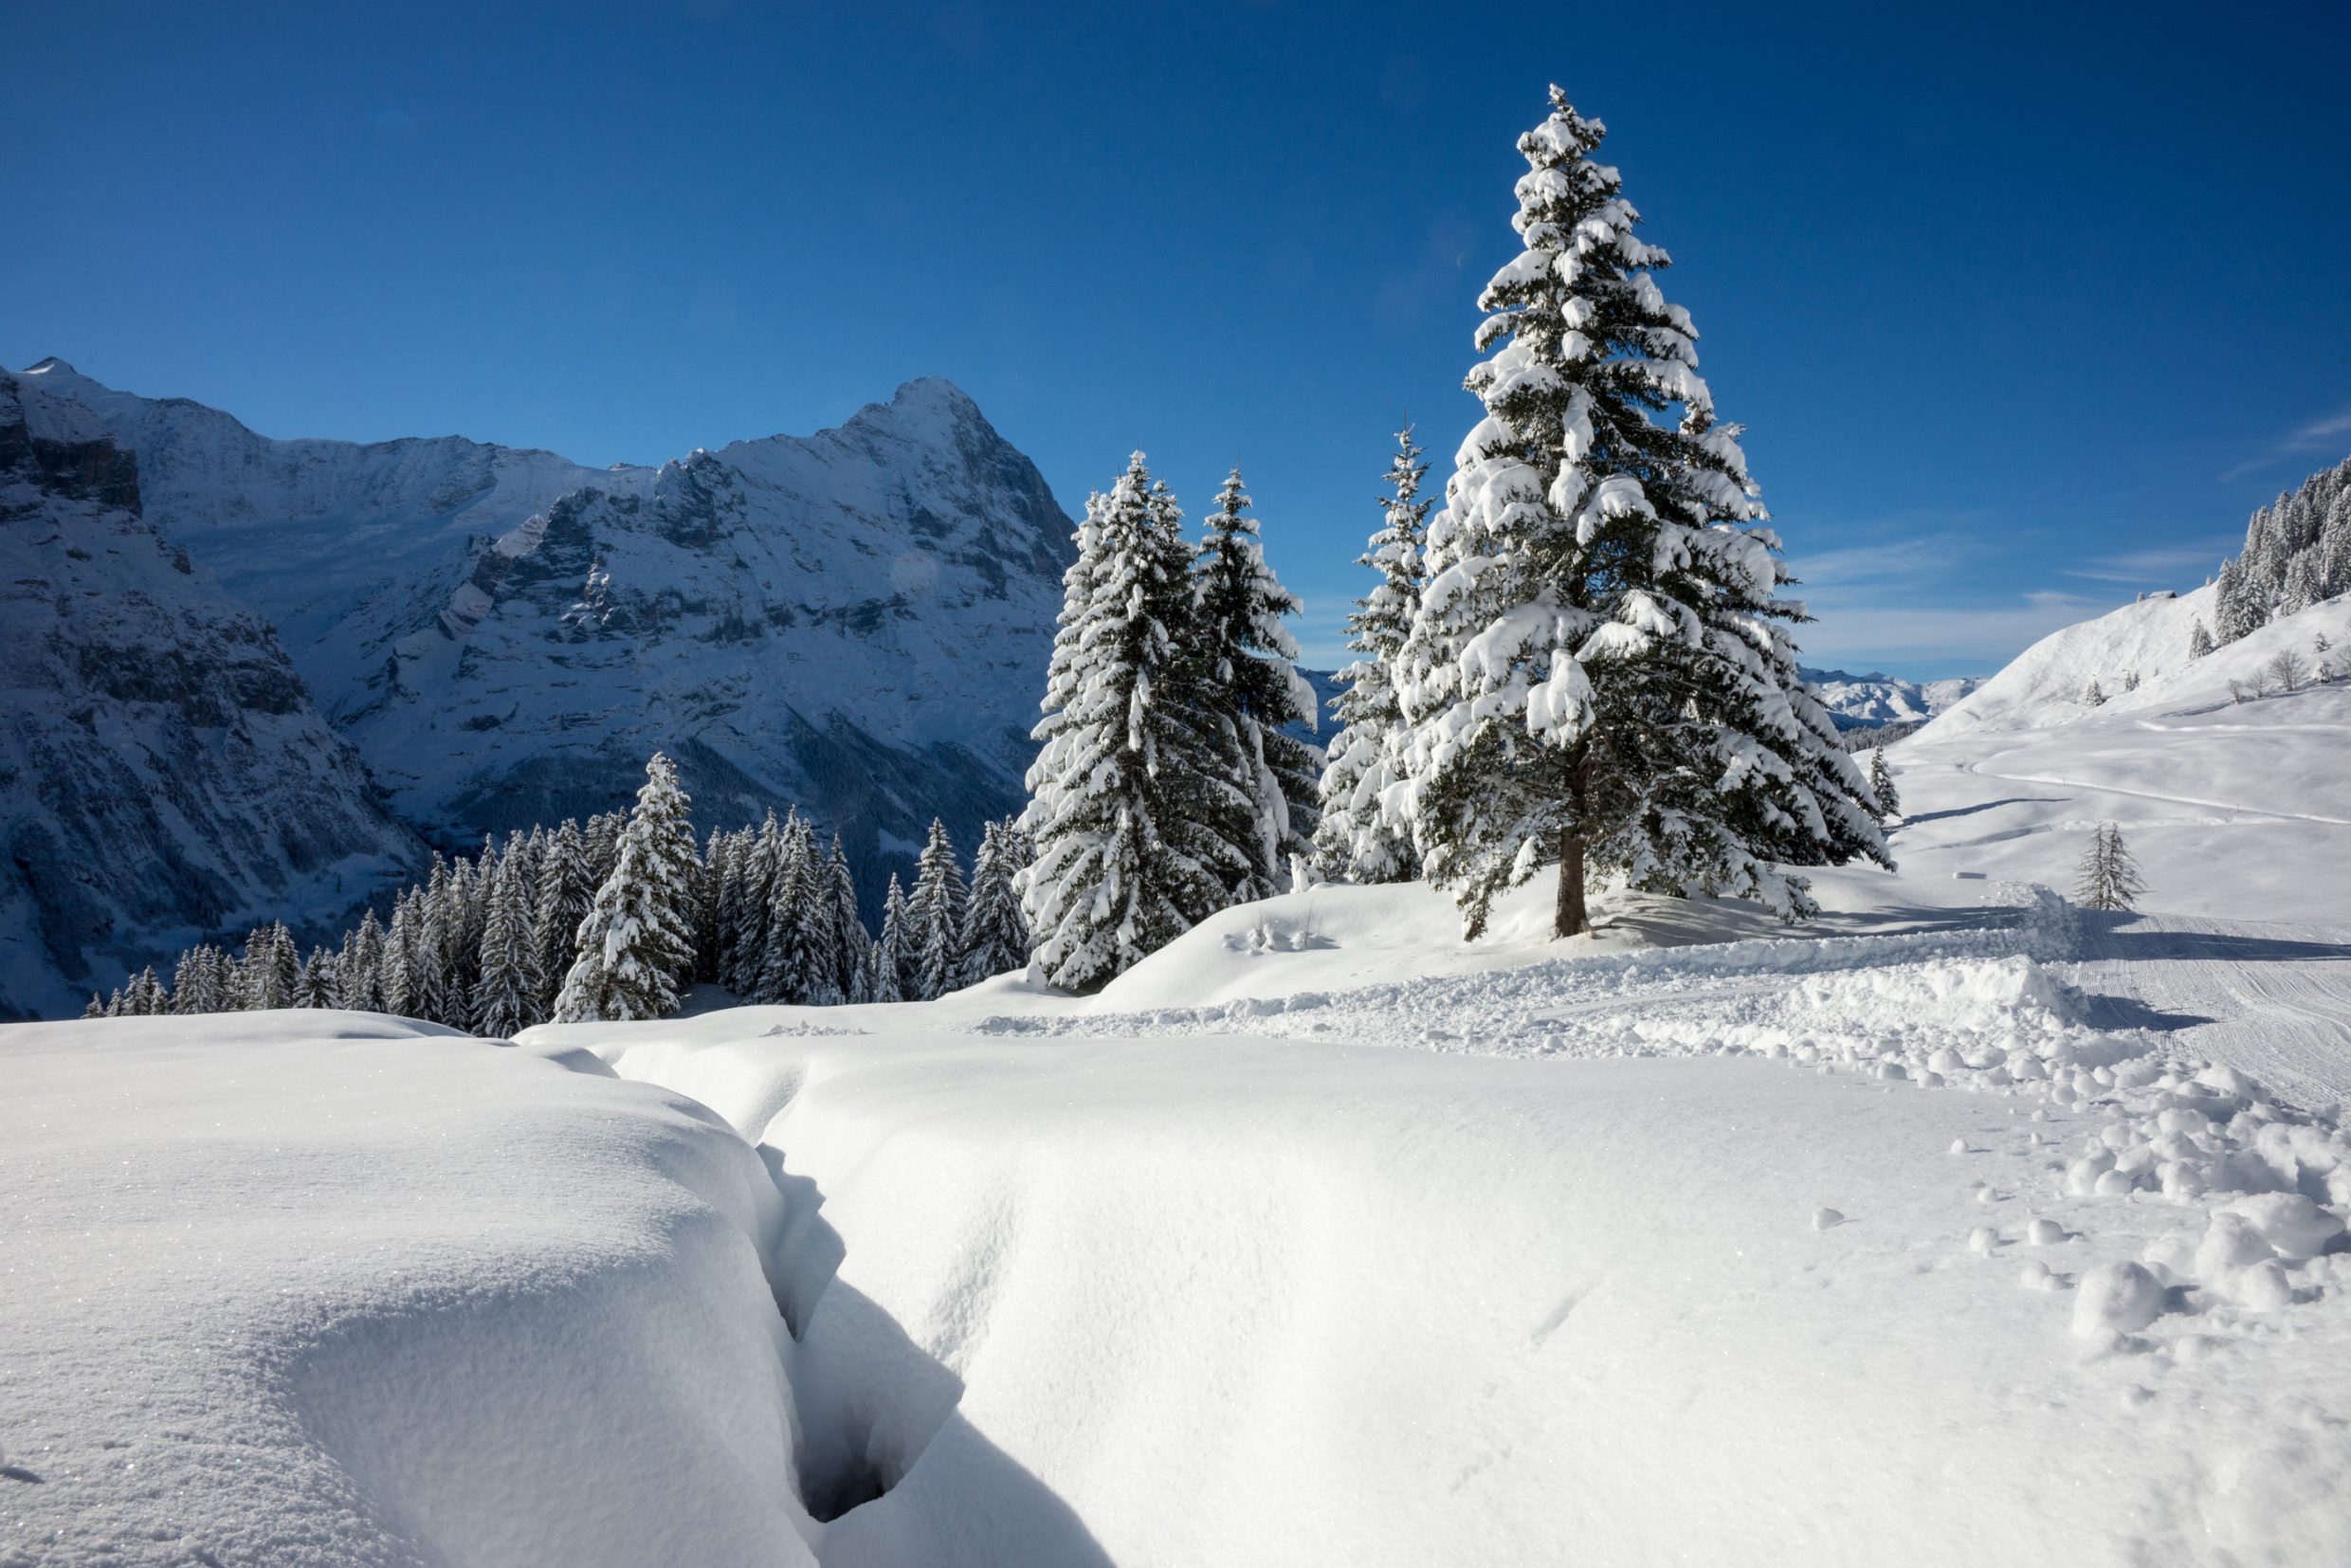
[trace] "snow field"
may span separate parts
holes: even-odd
[[[1310,934],[1271,900],[1234,932],[1202,927],[1088,1003],[1030,995],[1013,976],[920,1008],[730,1011],[678,1022],[548,1030],[719,1109],[821,1206],[828,1278],[802,1344],[862,1383],[879,1451],[901,1458],[953,1380],[953,1413],[886,1494],[829,1527],[828,1563],[1552,1560],[2305,1562],[2351,1553],[2351,1521],[2334,1499],[2351,1477],[2351,1254],[2337,1249],[2351,1152],[2332,1117],[2284,1105],[2239,1071],[2175,1054],[2159,1032],[2097,1027],[2105,1007],[2061,977],[2082,937],[2063,909],[2028,892],[1958,928],[1588,956],[1320,993],[1281,984],[1284,965],[1327,975],[1352,939],[1399,903],[1396,890],[1327,888]],[[961,1452],[981,1434],[1067,1512],[1009,1522],[988,1501],[998,1474]],[[1239,973],[1268,994],[1203,1007],[1117,1012],[1120,989],[1223,997]]]

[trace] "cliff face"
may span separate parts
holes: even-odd
[[[337,916],[387,880],[413,869],[422,846],[383,809],[356,752],[327,726],[268,624],[231,597],[144,520],[139,465],[87,409],[0,372],[0,685],[8,717],[0,726],[0,1017],[60,1013],[191,940],[271,917]]]

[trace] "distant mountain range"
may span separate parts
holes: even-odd
[[[677,756],[702,826],[734,825],[796,803],[840,832],[869,900],[892,869],[906,869],[935,811],[968,847],[983,820],[1017,809],[1073,526],[1038,472],[951,383],[922,378],[818,435],[743,442],[653,467],[590,469],[552,454],[447,437],[371,444],[266,438],[206,405],[117,392],[50,358],[9,379],[27,404],[47,409],[135,467],[138,507],[121,512],[230,614],[241,600],[252,631],[293,674],[300,712],[349,741],[384,793],[379,806],[354,762],[351,810],[372,810],[385,866],[416,852],[405,826],[439,844],[624,805],[656,747]],[[60,969],[75,987],[113,983],[144,947],[127,910]],[[100,605],[122,591],[57,592],[59,635],[113,641]],[[18,520],[64,538],[101,527],[86,500],[46,494]],[[324,919],[345,912],[351,888],[288,888],[272,913]],[[0,782],[0,809],[14,812],[55,782],[42,767]],[[180,759],[158,758],[150,797],[170,793]],[[33,992],[0,975],[0,1007],[26,1008]],[[229,902],[190,905],[193,922],[226,919]],[[199,670],[218,650],[202,643],[173,657]],[[177,624],[150,629],[154,653],[166,655]],[[179,830],[160,815],[146,855]]]
[[[1845,671],[1805,668],[1799,673],[1815,687],[1841,729],[1874,728],[1888,724],[1920,724],[1960,702],[1983,684],[1983,678],[1960,677],[1920,683],[1876,673],[1855,674]]]

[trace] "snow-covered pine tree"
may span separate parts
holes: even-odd
[[[2126,848],[2119,828],[2109,822],[2094,830],[2092,844],[2081,864],[2075,900],[2086,908],[2105,911],[2131,911],[2145,889],[2136,862]]]
[[[2100,681],[2092,676],[2084,691],[2082,701],[2085,705],[2093,707],[2102,705],[2107,701]]]
[[[918,862],[915,888],[910,898],[907,935],[913,953],[916,989],[908,994],[910,998],[933,999],[953,990],[963,971],[961,939],[963,915],[968,897],[967,884],[943,821],[935,817]]]
[[[1775,866],[1886,858],[1859,769],[1795,668],[1795,650],[1781,623],[1804,619],[1801,606],[1776,596],[1788,578],[1731,426],[1717,425],[1709,391],[1697,374],[1690,316],[1664,301],[1654,278],[1668,258],[1639,239],[1615,170],[1593,161],[1605,131],[1552,89],[1552,115],[1519,141],[1530,170],[1517,184],[1522,252],[1485,285],[1477,347],[1492,353],[1467,378],[1486,410],[1459,450],[1445,510],[1430,526],[1425,587],[1405,652],[1399,693],[1411,724],[1409,811],[1428,876],[1455,892],[1472,937],[1483,931],[1493,898],[1553,865],[1559,869],[1554,929],[1562,937],[1589,929],[1588,876],[1616,870],[1644,891],[1758,898],[1790,920],[1815,911],[1805,881]]]
[[[825,867],[833,905],[836,989],[841,1002],[851,1003],[868,999],[866,994],[870,968],[867,951],[871,943],[865,931],[858,903],[853,872],[846,856],[840,836],[834,834]]]
[[[173,1012],[187,1014],[220,1012],[229,1008],[232,969],[227,954],[210,943],[203,943],[183,953],[175,965],[172,989]]]
[[[2188,650],[2190,659],[2200,659],[2213,651],[2214,640],[2203,620],[2199,617],[2193,625]]]
[[[1869,788],[1877,801],[1883,815],[1889,817],[1898,816],[1901,811],[1898,791],[1884,750],[1881,746],[1873,750],[1868,777]]]
[[[322,946],[314,946],[306,960],[301,964],[296,987],[294,1005],[307,1009],[328,1009],[336,1006],[337,974],[337,957]]]
[[[355,1011],[384,1011],[384,1002],[380,989],[384,931],[373,907],[364,912],[359,925],[347,935],[337,967],[337,1007]]]
[[[722,917],[724,888],[730,873],[734,841],[732,835],[715,827],[707,836],[702,862],[697,916],[695,979],[710,983],[719,980],[719,962],[724,944],[725,932]]]
[[[454,996],[451,954],[462,937],[463,916],[452,901],[449,866],[438,851],[434,852],[421,907],[421,921],[415,934],[413,1015],[426,1021],[464,1028],[457,1020],[465,1011]]]
[[[744,1000],[759,999],[770,939],[770,922],[776,881],[784,855],[784,832],[772,809],[738,858],[741,880],[738,919],[727,944],[733,966],[720,979],[727,989]]]
[[[907,931],[910,920],[907,903],[899,878],[892,872],[885,896],[883,924],[874,948],[871,974],[867,989],[870,1001],[887,1003],[907,999]]]
[[[1233,785],[1216,743],[1220,727],[1199,690],[1198,658],[1191,647],[1189,563],[1173,501],[1153,484],[1139,451],[1109,494],[1091,497],[1077,537],[1078,558],[1065,574],[1065,603],[1043,702],[1048,714],[1033,733],[1044,745],[1027,778],[1032,795],[1020,825],[1035,845],[1035,861],[1021,877],[1024,907],[1046,979],[1069,990],[1094,990],[1220,906],[1249,873],[1249,858],[1237,847],[1249,820],[1250,801]]]
[[[1192,573],[1213,707],[1227,732],[1222,740],[1238,770],[1233,781],[1250,805],[1250,827],[1240,846],[1248,857],[1247,874],[1228,890],[1234,903],[1266,897],[1287,886],[1292,857],[1310,855],[1320,810],[1317,791],[1323,759],[1320,749],[1285,732],[1285,725],[1316,724],[1314,692],[1294,666],[1300,652],[1283,619],[1298,612],[1301,602],[1281,585],[1265,559],[1256,519],[1237,467],[1229,472],[1195,555]]]
[[[689,814],[690,800],[679,786],[675,765],[658,752],[647,762],[647,780],[627,821],[611,873],[598,891],[579,932],[578,956],[566,977],[554,1015],[564,1022],[658,1018],[676,1010],[679,978],[689,972],[692,957],[693,910],[699,858]]]
[[[599,888],[610,876],[617,858],[620,840],[627,824],[626,812],[592,814],[583,830],[583,841],[593,885]]]
[[[238,971],[239,998],[242,1009],[249,1011],[284,1009],[295,1005],[295,992],[299,975],[300,960],[290,932],[279,921],[248,933],[245,955]]]
[[[819,927],[829,933],[830,889],[815,849],[812,829],[793,809],[780,829],[776,865],[770,896],[766,947],[755,994],[762,1002],[796,1005],[824,1005],[832,991],[830,944],[819,942]]]
[[[585,840],[576,821],[566,818],[550,837],[541,863],[533,903],[533,943],[539,987],[533,1014],[539,1019],[552,1018],[564,977],[577,958],[579,930],[592,903],[597,884],[592,878]]]
[[[511,855],[493,870],[471,1009],[474,1031],[489,1038],[506,1038],[542,1019],[538,1008],[541,986],[531,923],[527,864]]]
[[[2267,621],[2267,606],[2260,600],[2258,586],[2249,580],[2247,568],[2234,558],[2223,563],[2215,588],[2214,638],[2218,645],[2225,645],[2240,640]]]
[[[957,990],[1027,964],[1030,940],[1014,880],[1020,868],[1014,832],[1005,824],[991,822],[984,826],[982,841],[975,856],[972,884],[963,914],[960,940],[963,955],[961,970],[950,987]]]
[[[106,1000],[94,991],[89,1002],[81,1015],[83,1019],[100,1019],[111,1016]]]
[[[1420,867],[1409,832],[1385,807],[1389,790],[1399,782],[1406,730],[1394,679],[1421,589],[1423,543],[1430,502],[1418,494],[1427,468],[1409,425],[1396,435],[1398,449],[1386,474],[1391,493],[1383,499],[1383,522],[1358,563],[1370,567],[1381,577],[1348,617],[1349,648],[1360,656],[1338,674],[1345,688],[1332,704],[1340,728],[1332,739],[1320,787],[1321,816],[1315,833],[1316,859],[1322,874],[1370,884],[1411,880]]]

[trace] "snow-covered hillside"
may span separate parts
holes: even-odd
[[[1806,668],[1801,673],[1817,690],[1820,700],[1841,721],[1857,727],[1897,723],[1921,723],[1959,702],[1984,683],[1977,677],[1960,677],[1921,683],[1872,672],[1865,674]]]
[[[2022,878],[2068,888],[2096,824],[2118,823],[2150,884],[2142,905],[2152,911],[2245,921],[2323,921],[2341,918],[2347,903],[2338,867],[2351,862],[2351,684],[2311,684],[2291,693],[2279,689],[2269,667],[2284,653],[2310,667],[2351,641],[2351,599],[2329,600],[2278,620],[2197,660],[2187,652],[2196,622],[2210,615],[2210,588],[2177,598],[2145,600],[2046,637],[1957,707],[1888,751],[1905,815],[1891,843],[1906,872]],[[2094,706],[2084,698],[2094,680],[2106,699]]]
[[[0,748],[0,1017],[69,1013],[135,969],[199,938],[293,912],[337,917],[421,861],[423,846],[386,814],[356,755],[326,726],[268,627],[161,538],[142,518],[142,473],[85,410],[0,372],[0,663],[9,712]]]
[[[452,439],[370,444],[267,440],[212,409],[115,392],[49,359],[26,379],[90,409],[140,455],[154,523],[276,623],[329,720],[355,743],[406,821],[453,838],[616,807],[657,746],[678,756],[705,823],[733,823],[795,801],[842,831],[867,888],[939,812],[968,845],[981,821],[1016,806],[1072,528],[1035,468],[948,382],[920,379],[819,435],[742,442],[650,469],[589,470],[552,455]]]

